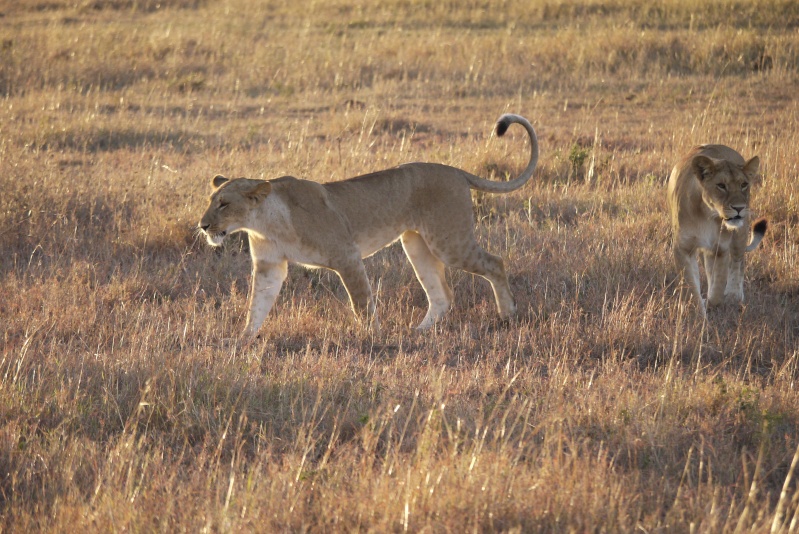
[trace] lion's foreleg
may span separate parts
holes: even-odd
[[[708,306],[715,306],[720,305],[723,301],[727,283],[730,258],[728,253],[721,253],[705,252],[705,264],[708,281]]]
[[[682,249],[679,245],[675,245],[673,250],[674,254],[675,262],[680,273],[682,280],[687,284],[701,314],[704,316],[706,313],[705,305],[701,296],[701,288],[699,274],[699,266],[697,260],[695,251],[687,252]]]
[[[273,263],[255,260],[253,265],[252,284],[249,299],[249,306],[244,334],[248,338],[254,337],[260,328],[272,307],[287,275],[287,261]]]
[[[744,298],[743,286],[744,270],[744,258],[742,253],[740,258],[733,257],[730,262],[729,275],[726,286],[725,295],[727,298],[734,302],[743,302]]]
[[[356,316],[364,324],[379,328],[379,324],[376,315],[375,304],[372,295],[371,287],[362,260],[358,256],[333,268],[338,274],[347,290],[351,306]]]

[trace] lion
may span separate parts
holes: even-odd
[[[453,293],[446,279],[445,267],[459,268],[487,279],[492,288],[500,317],[506,319],[514,315],[516,308],[502,259],[483,250],[475,238],[471,189],[491,193],[508,193],[521,187],[529,180],[537,166],[539,147],[535,130],[526,118],[514,114],[503,114],[496,124],[497,135],[502,136],[513,123],[522,125],[528,133],[531,146],[530,160],[520,176],[508,181],[491,181],[450,166],[431,163],[411,163],[341,181],[322,184],[289,176],[268,180],[215,176],[211,182],[213,189],[208,206],[198,226],[211,246],[220,246],[227,235],[237,232],[248,233],[253,269],[247,317],[243,337],[254,338],[272,307],[286,277],[289,262],[313,268],[327,268],[338,274],[346,289],[353,312],[362,323],[379,328],[372,291],[362,260],[399,239],[428,300],[428,309],[417,329],[429,329],[447,312],[453,301]]]
[[[706,306],[701,297],[699,270],[697,255],[702,251],[708,283],[707,307],[717,306],[725,301],[743,303],[744,254],[754,250],[761,242],[766,232],[768,224],[766,219],[759,219],[750,227],[751,212],[749,204],[751,187],[758,179],[759,159],[756,155],[747,161],[736,151],[724,145],[702,145],[694,148],[674,167],[668,182],[668,198],[673,230],[673,252],[676,265],[683,279],[687,284],[702,316],[706,316]]]

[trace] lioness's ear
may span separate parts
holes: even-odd
[[[218,188],[229,180],[225,177],[221,175],[215,175],[211,182],[213,188]]]
[[[693,158],[691,166],[698,179],[703,180],[711,176],[715,173],[715,164],[711,158],[702,155],[698,155]]]
[[[270,194],[271,190],[271,183],[267,181],[258,181],[256,185],[249,191],[245,193],[245,196],[257,202],[260,202],[266,198]]]
[[[758,175],[760,162],[758,156],[754,156],[744,164],[743,171],[749,180],[754,180]]]

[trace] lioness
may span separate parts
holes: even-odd
[[[484,277],[491,283],[500,316],[506,318],[514,314],[516,309],[502,260],[484,251],[476,241],[470,189],[493,193],[507,193],[523,186],[533,174],[539,155],[537,136],[531,124],[519,115],[505,114],[496,122],[497,135],[502,136],[513,123],[521,124],[530,136],[531,160],[519,177],[506,182],[492,182],[450,166],[427,163],[413,163],[337,182],[323,184],[286,176],[268,181],[244,178],[228,179],[220,175],[212,178],[213,194],[199,225],[211,245],[218,246],[229,233],[247,231],[253,262],[252,285],[244,334],[246,338],[254,337],[271,309],[287,273],[287,263],[292,262],[311,267],[326,267],[338,273],[347,291],[356,316],[369,322],[376,321],[373,297],[362,259],[371,255],[399,238],[428,299],[429,308],[418,328],[427,329],[444,315],[452,303],[453,295],[445,277],[445,266],[455,267]]]
[[[701,296],[699,272],[697,257],[698,250],[703,253],[708,286],[708,306],[718,305],[725,299],[743,302],[744,253],[755,250],[767,231],[767,222],[764,218],[755,222],[750,232],[750,214],[749,203],[751,186],[758,176],[759,159],[756,155],[746,162],[738,152],[724,145],[703,145],[694,148],[674,167],[668,182],[668,201],[671,214],[673,231],[673,251],[676,264],[683,278],[687,283],[702,315],[706,315],[706,308]]]

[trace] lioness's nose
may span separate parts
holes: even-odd
[[[732,205],[731,207],[737,211],[739,213],[743,211],[746,207],[746,205]]]

